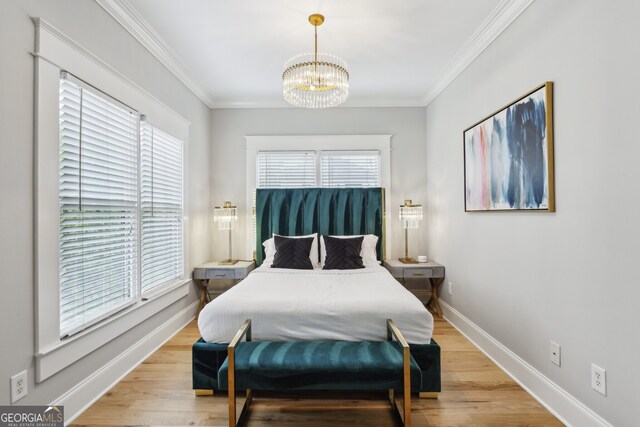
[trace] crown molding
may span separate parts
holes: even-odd
[[[506,28],[517,19],[519,15],[531,5],[536,0],[502,0],[491,13],[483,22],[464,45],[457,53],[444,69],[441,75],[429,89],[424,99],[423,105],[428,105],[474,61]]]
[[[350,97],[345,103],[333,108],[391,108],[414,107],[423,107],[425,106],[421,97],[393,98],[354,98]],[[218,100],[211,108],[214,109],[231,109],[254,108],[299,108],[288,103],[282,98],[278,99],[268,98],[269,99],[245,101]]]
[[[94,0],[135,38],[157,59],[170,71],[192,92],[211,109],[215,103],[212,96],[187,70],[188,68],[179,57],[168,45],[162,38],[145,20],[129,2],[128,0]]]

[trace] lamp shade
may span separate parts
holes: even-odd
[[[214,222],[217,222],[220,230],[230,230],[232,227],[234,222],[238,221],[237,211],[237,207],[233,205],[227,200],[222,207],[214,207]]]
[[[399,218],[403,223],[403,227],[406,229],[418,228],[419,222],[423,216],[422,209],[422,205],[414,205],[411,200],[405,200],[404,204],[400,206],[399,214]]]

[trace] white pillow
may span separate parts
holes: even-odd
[[[312,234],[303,236],[286,236],[278,235],[283,237],[298,238],[307,238],[312,237],[314,238],[311,246],[309,258],[314,268],[319,268],[320,266],[318,259],[318,236],[316,232]],[[265,250],[265,258],[262,264],[268,267],[272,265],[276,251],[274,238],[273,237],[263,242],[263,246]],[[274,232],[273,236],[277,235]]]
[[[377,259],[376,246],[378,240],[378,236],[372,234],[364,235],[360,254],[362,258],[364,267],[371,267],[381,265]],[[321,245],[321,259],[320,266],[324,265],[326,257],[326,246],[324,240],[324,236],[321,236],[322,240]],[[348,238],[361,237],[362,235],[350,235],[340,236],[336,235],[329,237],[342,238]]]

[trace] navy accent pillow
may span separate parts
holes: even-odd
[[[302,238],[292,238],[275,235],[274,240],[276,251],[271,268],[300,269],[314,269],[310,259],[310,252],[314,237]]]
[[[364,268],[362,257],[360,255],[364,236],[352,238],[338,238],[324,235],[323,238],[326,248],[326,256],[323,268],[327,270],[334,269],[343,270]]]

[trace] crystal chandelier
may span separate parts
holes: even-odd
[[[317,27],[324,22],[324,15],[314,14],[309,17],[309,22],[314,26],[315,34],[315,49],[314,53],[301,54],[290,59],[284,64],[283,81],[283,88],[284,98],[292,105],[305,108],[324,108],[337,106],[345,102],[348,96],[348,84],[349,76],[346,63],[338,57],[324,53],[318,53],[317,42]]]

